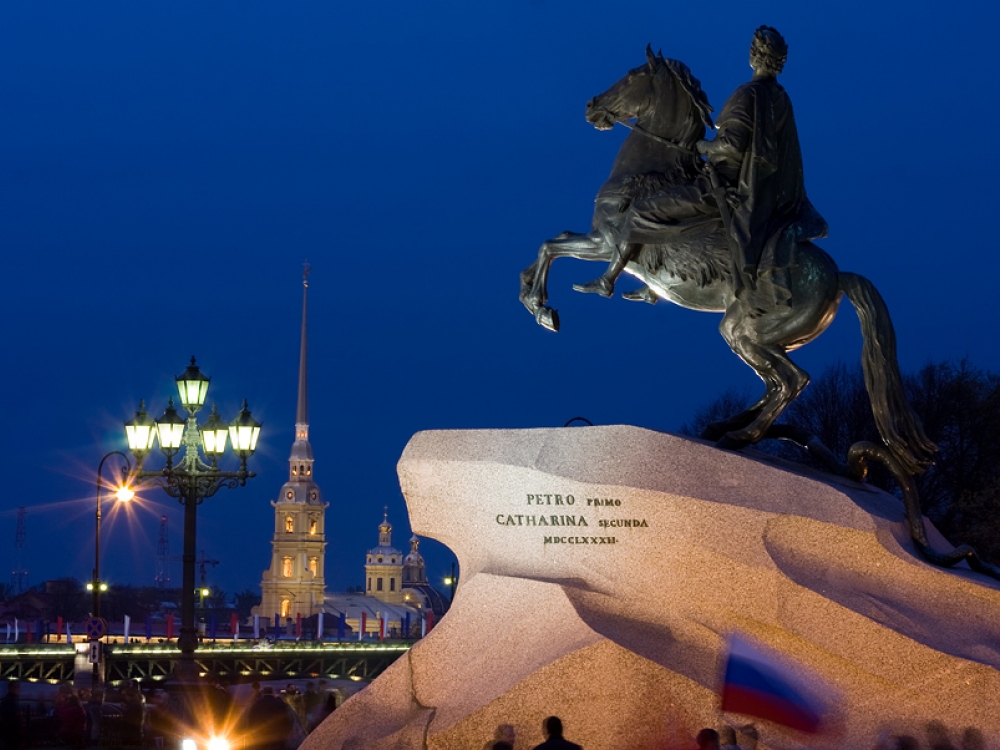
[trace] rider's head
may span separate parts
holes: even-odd
[[[750,65],[759,74],[775,76],[782,72],[787,56],[788,47],[786,42],[777,30],[768,26],[761,26],[755,31],[750,50]]]

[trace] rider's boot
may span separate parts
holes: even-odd
[[[580,292],[587,293],[595,293],[607,298],[612,297],[614,290],[614,282],[617,275],[610,275],[606,273],[595,279],[585,284],[574,284],[573,289]]]
[[[631,301],[647,302],[647,303],[656,305],[658,297],[648,285],[643,285],[643,286],[633,291],[627,292],[622,294],[623,299]]]
[[[573,285],[574,290],[585,293],[595,293],[605,297],[612,297],[614,290],[614,283],[640,245],[632,243],[625,243],[621,246],[616,246],[613,257],[608,267],[601,276],[585,284]]]

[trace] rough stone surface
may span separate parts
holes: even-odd
[[[718,685],[726,634],[738,630],[779,652],[834,689],[839,697],[826,734],[810,737],[757,720],[764,748],[871,748],[881,730],[921,734],[927,720],[941,719],[957,733],[970,724],[983,730],[989,742],[1000,736],[1000,671],[1000,586],[965,569],[939,570],[917,559],[904,529],[902,504],[884,492],[753,454],[725,452],[697,441],[625,426],[559,429],[427,432],[414,435],[397,466],[414,532],[447,544],[459,557],[461,577],[454,607],[431,633],[370,686],[350,700],[308,738],[302,750],[433,748],[437,750],[480,750],[501,722],[516,725],[518,750],[542,742],[541,721],[550,714],[562,716],[568,737],[590,750],[640,750],[691,746],[701,726],[742,725],[752,718],[719,712]],[[553,525],[552,516],[574,516],[577,526]],[[646,523],[636,528],[600,524],[627,519]],[[621,502],[595,508],[590,497]],[[567,542],[545,543],[545,537],[567,537]],[[549,496],[539,507],[529,496]],[[948,546],[933,532],[935,546]]]

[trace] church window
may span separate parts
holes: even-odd
[[[393,557],[389,559],[392,564],[395,564],[395,557]]]
[[[316,518],[312,517],[309,522],[309,531],[310,535],[316,535],[318,527],[318,522]]]
[[[368,591],[371,591],[372,589],[372,580],[370,576],[368,579],[368,583],[367,587]]]
[[[309,558],[309,569],[311,573],[314,578],[318,575],[318,557],[314,556]]]
[[[396,589],[396,580],[394,577],[390,577],[390,591],[395,591]]]
[[[311,497],[314,501],[318,499],[318,492],[314,490],[311,493]]]
[[[380,556],[378,559],[378,562],[381,563],[383,562],[383,557]]]
[[[290,616],[290,600],[286,598],[282,599],[280,607],[280,615],[282,618],[286,618]]]
[[[286,492],[286,499],[291,500],[294,498],[294,492],[290,490]]]
[[[311,474],[311,467],[306,467],[305,472],[307,476],[310,476]]]
[[[376,581],[377,587],[377,591],[382,591],[383,589],[383,579],[379,576]]]
[[[287,515],[285,519],[285,531],[288,533],[292,533],[294,530],[294,519],[292,515]]]
[[[292,474],[293,476],[297,476],[298,474],[298,468],[293,466],[292,469]]]
[[[283,558],[282,571],[284,577],[288,578],[292,576],[292,557],[288,556]]]

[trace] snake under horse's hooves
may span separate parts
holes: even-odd
[[[963,561],[967,562],[971,569],[1000,581],[1000,567],[981,559],[973,547],[966,544],[960,545],[950,552],[939,552],[933,549],[928,540],[926,528],[920,506],[919,495],[912,476],[904,471],[898,460],[887,446],[868,441],[857,442],[850,447],[846,464],[838,460],[833,454],[816,436],[801,428],[786,424],[775,424],[770,427],[765,437],[769,438],[790,440],[804,449],[832,473],[858,481],[863,481],[867,475],[869,461],[876,460],[888,469],[902,491],[907,523],[916,550],[923,559],[934,565],[950,568]],[[714,439],[718,447],[733,450],[738,450],[746,446],[742,442],[728,437],[725,433],[718,435],[718,431],[725,423],[708,426],[701,436],[707,439]]]

